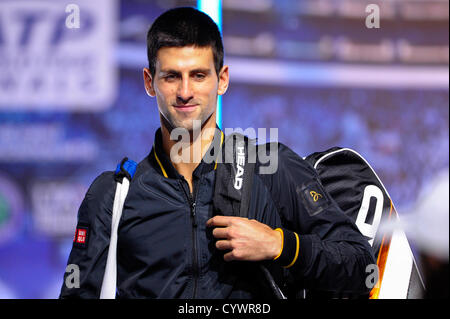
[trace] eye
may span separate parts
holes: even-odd
[[[198,80],[202,80],[206,78],[206,75],[203,73],[195,73],[194,76],[195,79]]]
[[[177,79],[177,75],[173,74],[169,74],[165,76],[164,75],[164,80],[168,81],[169,82],[173,81]]]

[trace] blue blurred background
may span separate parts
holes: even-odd
[[[225,63],[230,66],[231,85],[222,100],[222,128],[278,128],[278,139],[303,156],[335,146],[350,147],[362,154],[374,167],[390,194],[401,216],[408,211],[425,185],[449,164],[449,2],[439,0],[400,0],[396,1],[332,0],[285,1],[265,0],[222,0],[222,30],[225,49]],[[90,183],[104,170],[112,170],[125,155],[139,162],[151,149],[154,133],[159,126],[156,101],[145,94],[141,69],[146,66],[146,33],[153,20],[166,9],[178,6],[197,6],[197,1],[90,0],[0,0],[0,298],[57,298],[72,243],[78,208]],[[380,28],[366,27],[366,6],[377,3],[380,8]],[[79,7],[80,26],[76,28],[74,11],[66,10],[68,3]]]

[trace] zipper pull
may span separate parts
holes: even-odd
[[[195,208],[196,204],[193,200],[193,202],[191,202],[191,210],[193,222],[193,226],[196,227],[197,227],[197,225],[195,215]]]

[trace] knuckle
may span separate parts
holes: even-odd
[[[237,249],[233,250],[233,256],[235,259],[239,259],[243,257],[243,256],[240,250],[235,250]]]

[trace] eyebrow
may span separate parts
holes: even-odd
[[[211,70],[206,68],[196,68],[198,69],[194,69],[189,72],[190,74],[197,73],[204,73],[208,75],[212,74],[211,73]],[[159,73],[164,75],[165,74],[178,74],[182,73],[173,69],[169,69],[165,70],[163,69],[162,71],[161,69]]]

